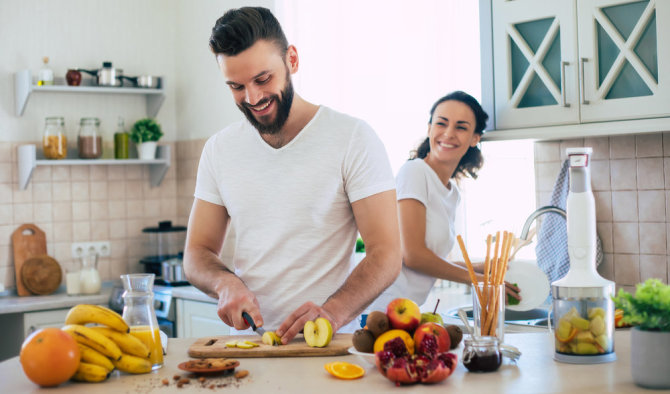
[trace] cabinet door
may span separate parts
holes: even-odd
[[[26,337],[38,329],[50,327],[57,327],[59,328],[65,325],[65,321],[69,308],[64,309],[50,310],[47,311],[31,312],[24,313],[23,320],[24,334],[24,338]]]
[[[579,122],[579,108],[577,100],[578,86],[575,2],[566,0],[557,1],[549,0],[493,0],[492,4],[493,26],[494,78],[496,129],[505,129],[545,125],[574,124]]]
[[[217,304],[180,299],[177,299],[177,338],[194,338],[217,335],[228,335],[230,331],[229,327],[221,321],[217,314]]]
[[[659,117],[670,115],[670,44],[661,40],[668,39],[670,32],[670,0],[578,0],[579,28],[579,52],[583,70],[583,93],[581,111],[581,121],[586,122]]]

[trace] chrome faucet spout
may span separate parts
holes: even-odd
[[[566,218],[566,212],[562,208],[555,206],[544,206],[539,208],[530,215],[527,219],[522,229],[521,233],[519,237],[520,240],[526,240],[531,225],[534,220],[539,216],[543,214],[552,212],[559,214],[565,218]]]

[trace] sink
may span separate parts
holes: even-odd
[[[526,311],[515,311],[507,309],[505,311],[505,323],[514,325],[527,326],[547,327],[548,317],[548,309],[538,308],[537,308]],[[446,315],[450,317],[458,318],[458,309],[463,309],[466,313],[468,320],[472,321],[473,317],[472,305],[464,306],[460,308],[455,308],[447,312]]]

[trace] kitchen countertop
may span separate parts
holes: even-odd
[[[68,308],[78,304],[91,304],[108,305],[113,285],[104,283],[99,294],[70,296],[66,294],[65,287],[61,286],[55,293],[48,295],[25,296],[21,297],[15,294],[0,296],[0,314],[19,313],[35,311]]]
[[[227,384],[227,386],[212,390],[194,380],[182,389],[177,388],[172,378],[175,374],[183,374],[176,365],[188,359],[187,350],[195,338],[181,339],[170,339],[164,367],[154,373],[146,375],[123,375],[116,372],[104,383],[87,384],[68,382],[48,392],[89,393],[93,390],[97,393],[182,393],[186,387],[189,392],[217,392],[221,390],[233,390],[240,393],[278,392],[289,393],[307,392],[330,393],[354,392],[383,393],[406,389],[396,387],[372,366],[366,367],[366,374],[363,378],[350,381],[340,380],[330,376],[322,366],[330,361],[345,361],[361,364],[355,355],[324,357],[240,359],[239,369],[249,370],[249,377],[238,381],[231,377],[211,378],[208,384]],[[630,368],[630,330],[618,330],[615,334],[615,347],[618,359],[610,363],[587,365],[563,364],[553,360],[553,340],[545,333],[517,333],[506,336],[506,342],[518,347],[523,353],[517,365],[505,364],[496,373],[478,374],[468,372],[460,361],[462,353],[462,343],[455,351],[459,359],[458,367],[447,380],[435,385],[414,385],[410,392],[497,392],[520,393],[594,392],[633,393],[650,392],[633,384]],[[13,393],[47,392],[30,382],[23,373],[18,373],[21,369],[18,356],[0,363],[0,379],[4,392]],[[166,387],[161,384],[165,377],[171,383]]]

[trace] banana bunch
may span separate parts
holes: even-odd
[[[61,329],[73,337],[79,345],[81,355],[79,368],[73,377],[74,380],[85,382],[103,382],[115,368],[124,372],[138,374],[151,372],[152,364],[149,358],[151,350],[141,340],[130,334],[130,328],[119,314],[107,308],[95,305],[82,304],[72,307],[66,318],[66,325]],[[84,324],[97,324],[94,326],[88,326]]]

